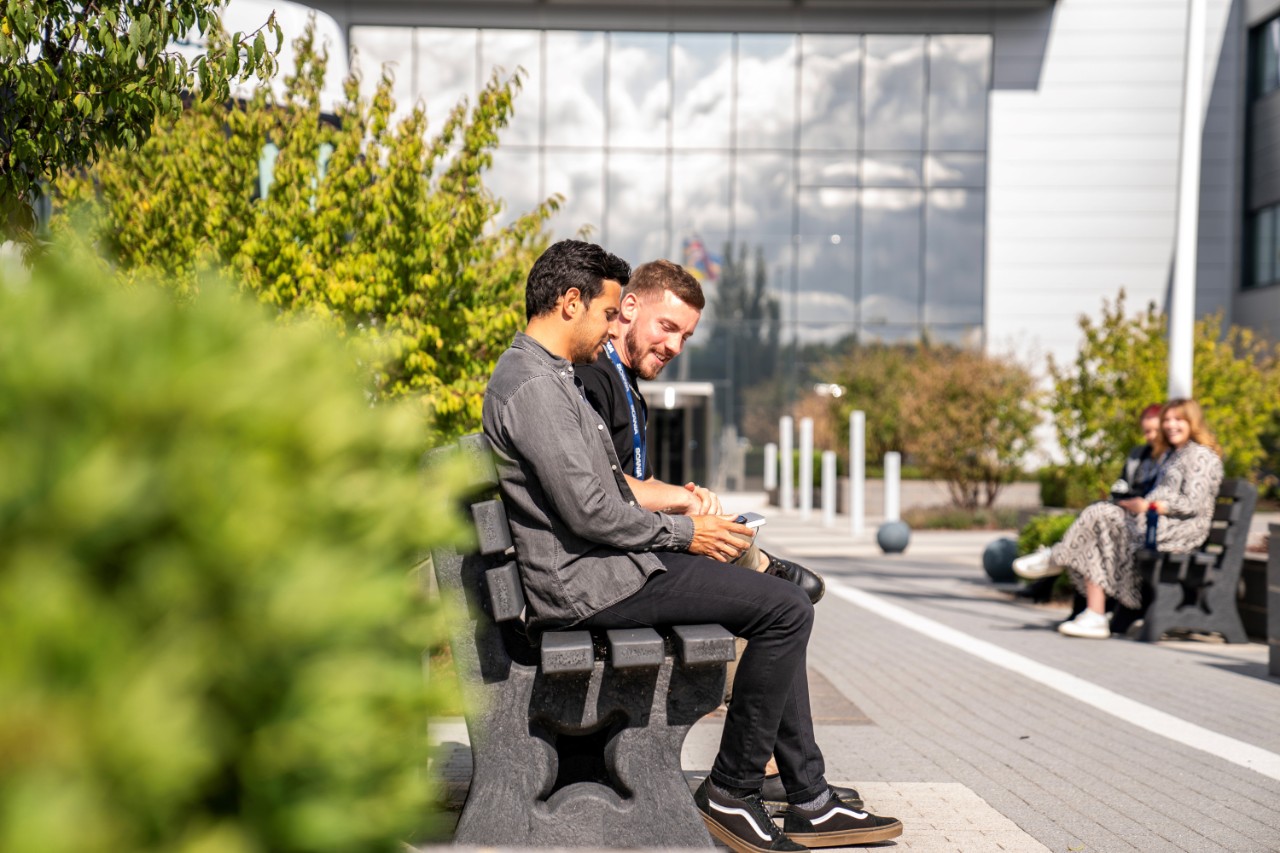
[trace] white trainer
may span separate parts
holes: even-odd
[[[1017,576],[1027,580],[1035,580],[1060,574],[1063,568],[1050,564],[1050,546],[1040,546],[1035,552],[1016,558],[1012,564],[1012,569]]]
[[[1058,626],[1058,631],[1064,635],[1073,637],[1097,639],[1108,639],[1111,635],[1109,615],[1096,612],[1086,608],[1072,620],[1065,621]]]

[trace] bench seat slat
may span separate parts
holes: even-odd
[[[541,668],[544,673],[553,674],[590,673],[594,667],[594,652],[590,631],[579,630],[575,631],[547,632],[543,635],[541,645]]]
[[[726,663],[736,659],[736,650],[734,636],[722,626],[715,624],[674,626],[672,630],[677,640],[677,645],[681,660],[685,666]]]
[[[665,657],[665,642],[657,632],[650,628],[616,629],[606,631],[610,652],[610,659],[614,668],[618,669],[661,666]]]

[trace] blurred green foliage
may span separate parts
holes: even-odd
[[[1018,543],[1019,554],[1030,554],[1042,546],[1051,546],[1059,542],[1077,517],[1076,512],[1036,515],[1028,520],[1019,532]]]
[[[217,15],[224,4],[218,0],[101,0],[89,3],[66,0],[6,0],[0,7],[0,141],[0,237],[31,241],[35,222],[32,199],[42,184],[113,149],[135,149],[147,138],[157,117],[173,118],[183,110],[183,97],[221,102],[228,98],[233,82],[272,77],[282,35],[273,13],[256,32],[222,34]],[[209,35],[207,49],[190,61],[172,46],[175,41],[196,39],[201,31]]]
[[[1165,402],[1168,371],[1167,317],[1152,304],[1133,316],[1127,315],[1123,290],[1113,303],[1104,301],[1100,319],[1084,315],[1078,320],[1084,340],[1074,361],[1062,365],[1050,359],[1049,369],[1054,389],[1049,409],[1067,462],[1049,476],[1050,492],[1043,497],[1046,504],[1078,507],[1104,496],[1110,484],[1119,476],[1128,450],[1142,442],[1138,418],[1146,405]],[[1280,349],[1255,336],[1250,329],[1232,326],[1224,330],[1221,313],[1203,318],[1195,326],[1193,392],[1203,409],[1209,427],[1223,449],[1226,476],[1248,476],[1258,482],[1280,467],[1280,460],[1273,457],[1280,411]]]
[[[553,198],[499,228],[503,202],[485,187],[484,177],[512,112],[521,77],[489,79],[471,107],[461,101],[429,137],[422,103],[397,116],[390,73],[384,69],[371,98],[360,97],[357,76],[345,80],[345,101],[327,118],[319,101],[328,59],[310,27],[296,43],[296,66],[279,98],[263,83],[248,102],[202,102],[159,124],[139,150],[112,153],[86,172],[59,181],[53,230],[88,227],[95,245],[125,272],[161,273],[184,291],[194,287],[204,267],[234,269],[246,289],[284,315],[320,317],[357,345],[376,399],[413,398],[446,439],[478,430],[483,391],[497,359],[523,324],[524,281],[529,267],[548,242],[543,226],[559,202]],[[271,167],[260,163],[270,142],[278,151]],[[371,340],[384,344],[372,353],[363,345]]]
[[[276,322],[223,286],[204,285],[198,297],[181,302],[169,291],[140,282],[121,288],[98,262],[54,248],[29,279],[0,274],[0,731],[0,848],[8,852],[390,850],[422,825],[430,797],[424,759],[425,720],[432,710],[454,702],[450,681],[424,683],[420,654],[442,643],[445,615],[419,594],[413,566],[425,548],[460,537],[447,475],[425,483],[416,466],[424,444],[419,415],[394,405],[371,407],[349,353],[325,329]]]

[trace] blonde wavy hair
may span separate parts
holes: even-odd
[[[1163,405],[1160,412],[1160,418],[1162,426],[1154,444],[1154,454],[1158,456],[1171,449],[1163,432],[1163,421],[1169,412],[1188,421],[1191,440],[1211,450],[1221,458],[1222,450],[1213,434],[1206,424],[1202,408],[1195,399],[1188,398],[1171,399]]]

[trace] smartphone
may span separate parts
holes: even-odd
[[[750,528],[758,528],[764,525],[767,520],[763,515],[755,512],[747,512],[740,515],[734,519],[736,523],[743,524]]]

